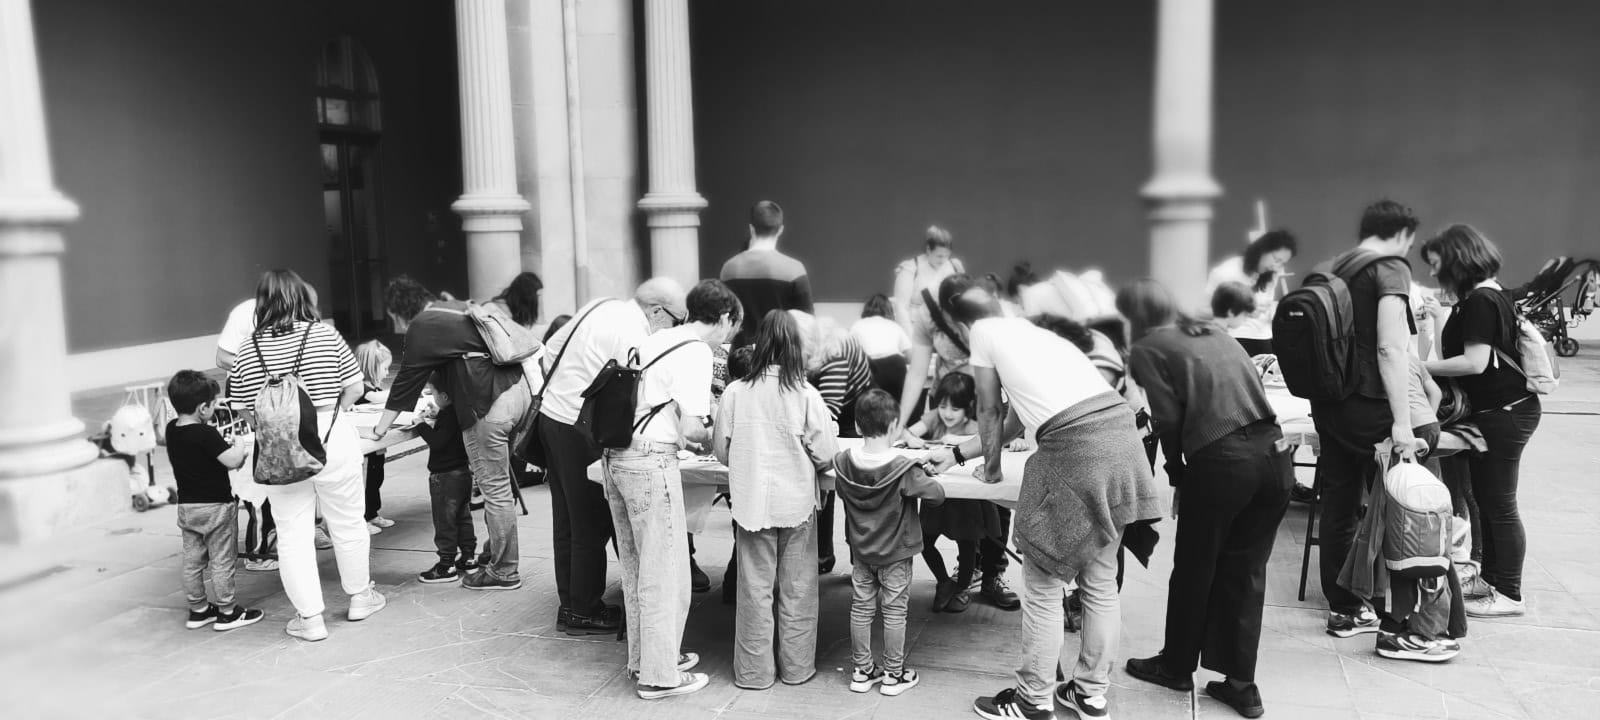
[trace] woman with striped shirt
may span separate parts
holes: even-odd
[[[310,286],[291,270],[270,271],[257,290],[256,330],[239,348],[227,385],[230,399],[243,405],[252,419],[256,395],[274,376],[297,375],[316,410],[318,432],[326,439],[326,463],[319,473],[298,483],[265,487],[278,526],[280,575],[285,591],[298,612],[285,629],[289,635],[312,642],[328,637],[322,614],[324,607],[313,538],[313,527],[318,506],[327,521],[343,588],[350,597],[349,620],[361,621],[385,607],[386,599],[374,589],[369,568],[370,538],[366,525],[364,476],[357,429],[344,412],[363,394],[363,376],[348,345],[333,328],[320,321]]]

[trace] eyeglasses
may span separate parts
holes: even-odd
[[[674,314],[664,306],[657,306],[657,309],[668,316],[673,321],[672,324],[673,327],[681,326],[684,322],[686,318],[686,313],[684,317],[680,317]]]

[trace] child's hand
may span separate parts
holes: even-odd
[[[902,441],[908,449],[924,449],[927,443],[923,439],[910,434],[903,435]]]
[[[1030,452],[1035,450],[1035,444],[1030,440],[1024,437],[1019,437],[1011,442],[1006,449],[1011,452]]]

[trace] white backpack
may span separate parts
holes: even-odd
[[[1403,460],[1384,472],[1382,480],[1383,503],[1381,520],[1384,526],[1382,553],[1385,566],[1391,574],[1415,580],[1434,578],[1447,574],[1451,566],[1453,513],[1450,494],[1445,485],[1424,467],[1410,460]],[[1388,448],[1379,451],[1379,470],[1387,464]]]
[[[1546,340],[1536,325],[1518,313],[1515,317],[1517,323],[1516,344],[1520,361],[1499,348],[1495,348],[1496,355],[1525,378],[1527,391],[1541,395],[1548,395],[1555,391],[1559,384],[1560,372],[1550,351]]]

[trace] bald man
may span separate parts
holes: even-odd
[[[601,601],[606,582],[605,546],[613,531],[611,512],[602,486],[587,479],[587,467],[600,458],[600,451],[575,427],[583,401],[582,395],[608,361],[626,362],[629,352],[640,347],[651,333],[682,324],[686,318],[685,289],[671,278],[654,278],[640,285],[631,300],[604,298],[589,302],[547,344],[544,356],[549,377],[535,428],[546,459],[551,499],[556,581],[560,603],[556,625],[572,636],[616,633],[622,624],[622,610]]]

